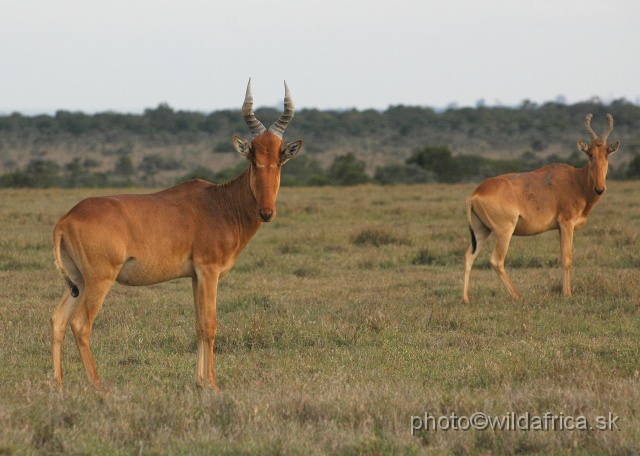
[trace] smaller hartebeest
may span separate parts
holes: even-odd
[[[234,148],[250,162],[247,169],[232,181],[219,185],[196,179],[153,194],[143,195],[118,195],[84,199],[58,221],[53,232],[55,262],[68,286],[51,317],[53,377],[62,388],[62,344],[67,327],[70,323],[87,378],[96,388],[102,389],[89,345],[92,325],[109,290],[115,281],[125,285],[148,285],[184,277],[191,278],[195,308],[197,343],[197,385],[217,388],[214,376],[214,338],[216,331],[216,297],[218,282],[232,267],[237,257],[262,224],[273,220],[282,164],[299,152],[302,146],[302,139],[283,146],[283,133],[295,113],[292,99],[285,82],[284,113],[267,131],[253,113],[253,99],[249,80],[241,114],[254,137],[249,141],[233,135]]]
[[[608,156],[619,149],[619,141],[607,146],[607,138],[613,128],[613,117],[607,113],[608,126],[600,138],[590,126],[592,113],[585,118],[585,125],[591,140],[590,144],[577,140],[578,149],[586,154],[589,160],[585,166],[577,169],[566,164],[552,164],[532,172],[507,174],[487,179],[467,198],[467,214],[471,239],[471,245],[465,255],[465,270],[463,290],[463,302],[469,302],[468,292],[470,272],[480,249],[487,237],[493,232],[496,240],[490,263],[514,299],[520,296],[504,270],[504,262],[512,235],[527,236],[559,229],[560,235],[562,266],[564,270],[563,291],[567,296],[571,296],[570,274],[572,255],[573,231],[585,224],[592,208],[606,189],[605,181],[608,168]]]

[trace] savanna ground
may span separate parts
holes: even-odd
[[[276,220],[259,231],[219,287],[216,373],[220,395],[195,386],[196,341],[190,280],[180,280],[141,289],[114,285],[94,326],[92,348],[107,394],[101,395],[89,389],[70,330],[62,351],[66,390],[60,395],[51,383],[49,317],[63,290],[63,281],[54,267],[50,236],[55,221],[82,198],[106,192],[94,190],[0,191],[0,454],[387,454],[567,453],[634,454],[640,453],[640,204],[638,183],[611,182],[585,227],[575,234],[572,300],[562,296],[558,232],[513,240],[506,267],[523,298],[514,302],[489,266],[490,241],[479,257],[471,277],[471,304],[462,305],[463,254],[469,244],[464,201],[474,185],[368,186],[349,188],[282,188]],[[495,418],[509,414],[584,416],[593,427],[597,416],[617,415],[616,430],[487,430],[411,431],[412,417],[426,414],[436,417],[483,412]]]

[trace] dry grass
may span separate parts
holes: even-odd
[[[99,372],[109,391],[102,397],[88,389],[70,331],[63,349],[66,392],[60,396],[50,385],[49,317],[64,287],[52,261],[50,235],[54,222],[76,202],[95,191],[0,191],[0,422],[0,454],[248,454],[380,454],[575,453],[634,454],[640,452],[640,323],[639,184],[612,182],[585,227],[576,233],[573,277],[575,298],[567,299],[560,294],[559,241],[556,232],[532,238],[514,238],[507,260],[508,271],[524,298],[513,302],[493,271],[486,267],[491,245],[480,256],[471,277],[471,305],[461,304],[462,258],[469,241],[463,201],[473,185],[441,186],[326,188],[282,188],[276,221],[262,228],[219,288],[219,331],[216,340],[216,372],[221,395],[195,388],[195,334],[190,282],[182,280],[145,288],[114,286],[94,326],[92,345]],[[619,431],[423,431],[411,434],[411,416],[427,413],[435,416],[481,412],[496,416],[511,413],[583,415],[589,419],[612,412],[619,417]]]

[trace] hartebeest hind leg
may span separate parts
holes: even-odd
[[[218,271],[212,268],[196,268],[196,277],[192,279],[192,283],[194,298],[196,321],[197,345],[197,374],[196,381],[198,386],[203,387],[207,384],[216,391],[219,390],[216,384],[214,372],[214,340],[217,328],[216,302],[216,298],[219,275]]]
[[[485,241],[491,233],[491,231],[483,225],[479,225],[475,228],[470,227],[472,238],[473,238],[472,243],[469,247],[465,255],[465,270],[463,292],[463,301],[467,304],[469,301],[469,296],[468,294],[471,270],[476,259]]]
[[[76,312],[71,321],[71,327],[87,378],[90,383],[98,389],[102,389],[90,348],[90,336],[93,323],[97,315],[101,308],[105,298],[114,281],[112,280],[103,280],[103,281],[87,283],[85,287],[84,298],[81,305]]]
[[[513,298],[519,298],[519,295],[507,274],[504,267],[504,263],[507,253],[509,245],[515,226],[504,230],[498,231],[494,231],[496,241],[490,261],[491,265]]]
[[[63,384],[62,363],[62,345],[67,327],[81,302],[81,298],[71,296],[71,290],[66,286],[62,298],[51,317],[52,335],[52,350],[53,372],[54,381],[55,379],[61,388]]]
[[[89,342],[92,325],[114,280],[105,280],[94,282],[88,282],[79,288],[80,292],[76,298],[72,296],[70,290],[66,289],[58,306],[51,317],[52,331],[53,378],[62,386],[63,382],[62,365],[62,345],[67,328],[70,324],[86,375],[90,383],[98,389],[102,389],[90,348]]]

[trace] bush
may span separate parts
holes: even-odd
[[[16,171],[7,173],[0,176],[0,187],[4,188],[9,187],[14,188],[19,187],[23,187],[26,185],[20,185],[21,180],[23,179],[21,171]]]
[[[128,155],[120,156],[114,168],[114,174],[121,176],[131,176],[135,174],[135,170],[132,159]]]
[[[459,181],[468,180],[482,180],[491,177],[507,173],[529,171],[538,168],[544,164],[533,164],[532,167],[526,165],[523,160],[496,160],[483,157],[476,155],[461,155],[456,158],[460,165]]]
[[[59,174],[60,166],[55,162],[51,160],[35,159],[28,163],[24,170],[18,170],[14,172],[6,174],[0,177],[0,186],[5,187],[17,187],[46,188],[61,185]]]
[[[369,245],[377,247],[384,245],[394,244],[399,245],[405,245],[409,243],[406,239],[401,239],[396,237],[384,230],[376,228],[366,228],[352,238],[353,245],[364,246]]]
[[[66,175],[63,181],[66,188],[104,188],[112,185],[121,186],[128,186],[132,184],[130,182],[118,183],[110,182],[108,178],[107,174],[98,172],[96,173],[90,173],[85,171],[85,172],[75,175]]]
[[[629,179],[639,179],[640,177],[640,154],[636,154],[629,164],[627,169],[626,176]]]
[[[333,184],[344,186],[356,185],[370,182],[371,178],[365,173],[365,163],[362,161],[357,159],[353,153],[347,153],[349,154],[338,156],[336,157],[327,172],[328,177]]]
[[[224,183],[236,178],[246,170],[248,166],[247,162],[243,161],[234,167],[230,168],[226,168],[214,174],[213,179],[210,181],[217,183]]]
[[[68,188],[89,187],[105,187],[110,183],[106,174],[102,173],[91,173],[78,157],[64,166],[64,174],[60,173],[61,168],[55,161],[38,159],[30,161],[24,169],[5,174],[0,177],[0,187],[29,188],[39,188],[62,187]]]
[[[216,174],[211,170],[207,168],[202,166],[198,166],[198,167],[186,174],[177,179],[176,183],[180,183],[185,182],[189,180],[196,179],[202,179],[213,183],[216,179]]]
[[[452,156],[451,152],[448,148],[443,146],[439,147],[430,146],[414,153],[406,162],[409,165],[413,164],[428,171],[433,172],[438,182],[459,182],[462,169],[460,162]]]
[[[288,186],[316,186],[329,184],[329,180],[326,175],[319,162],[315,159],[306,155],[302,155],[288,161],[282,168],[281,175],[281,185]]]
[[[404,164],[396,163],[382,167],[378,167],[375,173],[374,180],[382,185],[403,184],[410,184],[434,182],[436,180],[433,172],[431,172],[414,164]]]
[[[155,176],[161,171],[170,171],[184,168],[184,166],[176,159],[172,157],[165,157],[159,154],[152,154],[144,157],[142,161],[138,166],[138,170],[144,173],[143,180],[151,179],[153,181]]]
[[[234,147],[230,141],[221,141],[216,144],[213,149],[214,153],[231,153],[235,151]]]
[[[159,171],[176,170],[185,168],[178,160],[172,157],[165,157],[160,154],[152,154],[144,157],[142,161],[138,167],[138,169],[146,173],[154,173]]]

